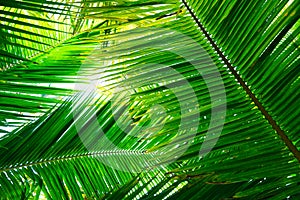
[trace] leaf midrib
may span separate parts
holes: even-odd
[[[1,169],[0,168],[0,173],[7,171],[15,170],[17,169],[34,166],[39,165],[54,163],[60,161],[64,161],[72,159],[79,159],[89,157],[101,156],[112,155],[136,155],[155,154],[140,150],[104,150],[106,151],[101,151],[87,152],[79,154],[63,156],[64,157],[59,157],[49,158],[41,161],[37,161],[26,164],[20,164],[12,167],[8,167]]]
[[[298,161],[300,164],[300,153],[297,148],[288,137],[281,128],[272,117],[260,102],[252,92],[236,70],[234,68],[214,41],[209,35],[205,28],[204,27],[190,8],[185,0],[181,0],[186,8],[200,29],[201,33],[202,32],[218,54],[221,57],[225,64],[234,76],[238,82],[246,92],[261,112],[271,125],[272,127],[280,137],[288,148],[293,154],[294,156]]]

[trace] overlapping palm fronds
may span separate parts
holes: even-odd
[[[176,0],[126,1],[100,1],[96,0],[70,1],[1,1],[1,53],[2,72],[1,81],[1,110],[0,119],[3,135],[0,140],[1,155],[0,160],[0,198],[6,199],[207,199],[245,198],[250,199],[279,199],[299,197],[299,153],[298,120],[300,112],[298,106],[299,66],[299,7],[296,1],[280,1],[277,5],[272,1],[258,1],[252,4],[241,1],[195,1],[181,2]]]

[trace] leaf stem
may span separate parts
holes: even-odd
[[[181,0],[197,24],[202,32],[208,40],[218,54],[222,59],[228,68],[235,77],[239,83],[250,97],[255,104],[262,113],[264,116],[272,126],[273,130],[274,129],[284,142],[285,144],[293,154],[294,156],[298,161],[300,164],[300,153],[288,137],[276,122],[267,111],[264,107],[255,96],[234,68],[229,61],[224,55],[223,53],[210,36],[193,12],[190,8],[185,0]]]
[[[103,156],[108,155],[121,155],[136,154],[134,155],[140,154],[144,155],[145,154],[150,154],[144,151],[128,150],[127,151],[121,150],[112,150],[110,151],[100,151],[81,153],[83,154],[70,155],[61,157],[57,157],[43,160],[29,163],[27,164],[22,164],[14,166],[1,169],[0,168],[0,173],[26,167],[30,167],[36,165],[48,164],[60,161],[73,159],[77,159],[87,157]]]

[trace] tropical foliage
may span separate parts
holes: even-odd
[[[0,144],[0,199],[229,199],[233,198],[250,199],[300,199],[300,139],[299,135],[300,103],[300,53],[299,49],[300,31],[300,2],[296,0],[241,1],[237,0],[203,0],[199,1],[157,0],[0,0],[0,61],[1,65]]]

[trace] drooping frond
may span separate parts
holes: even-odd
[[[299,143],[297,120],[299,116],[298,102],[299,70],[299,50],[297,46],[299,38],[299,7],[296,1],[281,1],[277,4],[271,1],[261,1],[251,4],[241,1],[195,1],[181,2],[176,0],[126,1],[49,1],[28,0],[22,1],[3,2],[1,29],[3,40],[10,39],[1,49],[4,69],[1,73],[1,129],[5,132],[0,140],[0,172],[1,198],[6,199],[179,199],[224,199],[228,198],[269,199],[299,198],[299,163],[297,158]],[[36,24],[29,27],[30,22]]]

